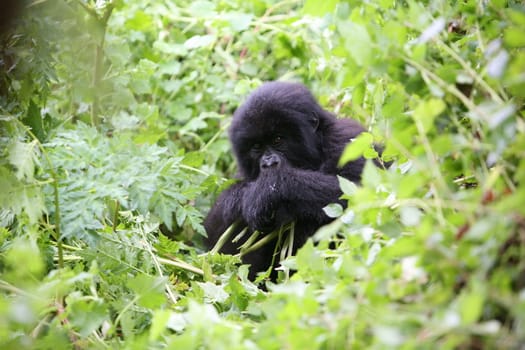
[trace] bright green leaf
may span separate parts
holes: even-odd
[[[436,117],[445,110],[446,106],[442,100],[434,99],[429,100],[420,102],[414,111],[413,116],[416,121],[420,122],[423,127],[423,130],[426,132],[430,131]]]
[[[477,322],[482,313],[485,299],[485,294],[482,290],[483,286],[476,282],[474,282],[473,286],[462,292],[458,299],[458,304],[459,310],[461,317],[462,323],[468,325]]]
[[[361,24],[349,21],[339,22],[338,30],[342,37],[345,38],[345,43],[348,54],[352,57],[359,66],[367,66],[371,64],[373,57],[373,52],[371,44],[371,39],[366,27]]]
[[[142,274],[138,274],[127,282],[127,286],[134,291],[139,298],[137,303],[141,306],[149,308],[157,308],[161,306],[166,302],[166,298],[164,294],[164,287],[166,283],[166,278],[162,277],[158,277]]]
[[[525,45],[525,39],[524,30],[523,28],[513,27],[509,27],[504,30],[503,34],[504,40],[507,45],[511,47],[524,47]]]
[[[350,161],[355,160],[362,156],[366,149],[371,148],[373,144],[373,137],[369,132],[364,132],[360,134],[346,146],[343,152],[339,161],[340,166],[345,164]]]
[[[336,0],[319,1],[317,0],[307,0],[304,5],[302,11],[304,14],[322,17],[323,16],[328,13],[332,13],[335,9],[335,8],[338,3]]]
[[[157,310],[154,314],[149,333],[149,338],[151,342],[157,340],[160,336],[166,329],[168,325],[168,322],[173,313],[168,310]]]

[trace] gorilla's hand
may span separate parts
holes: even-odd
[[[245,220],[251,229],[258,230],[262,232],[271,232],[291,219],[286,207],[287,201],[282,196],[282,187],[284,183],[283,178],[288,172],[282,163],[277,166],[262,170],[258,178],[254,181],[248,184],[247,188],[245,189],[242,204],[242,212]]]

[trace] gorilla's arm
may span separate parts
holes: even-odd
[[[337,177],[335,175],[327,174],[317,171],[299,169],[285,168],[283,172],[282,179],[279,190],[283,199],[287,205],[287,210],[293,218],[312,220],[321,224],[328,222],[328,218],[322,209],[327,205],[331,203],[336,203],[345,204],[338,199],[342,194]]]
[[[319,224],[327,223],[329,219],[321,208],[331,203],[338,202],[344,205],[342,201],[338,200],[342,193],[336,176],[327,174],[317,171],[298,169],[284,166],[263,173],[256,181],[248,184],[245,190],[242,207],[243,217],[252,229],[256,229],[267,232],[294,220],[305,220]]]

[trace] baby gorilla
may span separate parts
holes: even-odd
[[[338,161],[346,145],[365,129],[357,122],[350,119],[338,119],[332,114],[322,109],[305,86],[296,83],[280,82],[268,82],[253,92],[234,114],[229,134],[239,169],[240,180],[222,193],[205,220],[204,225],[208,235],[207,244],[211,249],[227,228],[236,223],[232,238],[248,226],[249,230],[237,243],[227,242],[221,249],[222,253],[237,254],[239,248],[255,230],[268,234],[286,224],[295,221],[293,253],[321,226],[331,221],[322,208],[331,203],[345,204],[338,199],[342,193],[338,185],[337,175],[359,183],[365,160],[361,158],[338,168]],[[243,262],[251,265],[249,277],[253,280],[258,272],[267,270],[271,265],[278,241],[277,237],[270,243],[242,257]],[[277,276],[272,268],[272,279]]]

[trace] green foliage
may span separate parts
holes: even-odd
[[[145,215],[149,213],[153,214],[171,230],[176,227],[184,227],[186,223],[198,232],[204,234],[201,222],[203,215],[188,203],[210,187],[205,185],[201,171],[186,164],[193,164],[199,167],[202,162],[187,160],[195,157],[188,157],[169,155],[167,148],[147,144],[137,145],[130,134],[120,133],[110,138],[102,136],[96,129],[79,123],[75,130],[59,132],[46,146],[49,153],[49,158],[54,167],[59,179],[59,195],[62,220],[62,234],[64,238],[74,235],[83,239],[90,230],[103,229],[105,225],[117,225],[118,210],[134,210]],[[173,223],[172,214],[177,223]]]
[[[14,26],[0,35],[0,347],[4,349],[35,348],[334,349],[361,348],[416,349],[519,348],[525,341],[525,191],[522,185],[525,178],[525,39],[525,9],[519,1],[464,2],[424,1],[210,1],[33,1]],[[324,107],[342,117],[351,116],[369,128],[346,147],[340,164],[362,156],[370,160],[378,155],[373,145],[383,145],[382,159],[394,162],[388,171],[367,163],[360,186],[339,178],[348,208],[330,204],[324,211],[336,220],[319,230],[296,255],[282,260],[283,270],[298,270],[290,277],[284,272],[278,285],[267,282],[263,291],[247,279],[247,266],[239,266],[239,257],[205,252],[201,247],[202,221],[216,192],[228,185],[236,172],[225,132],[235,108],[261,80],[290,79],[307,83]]]

